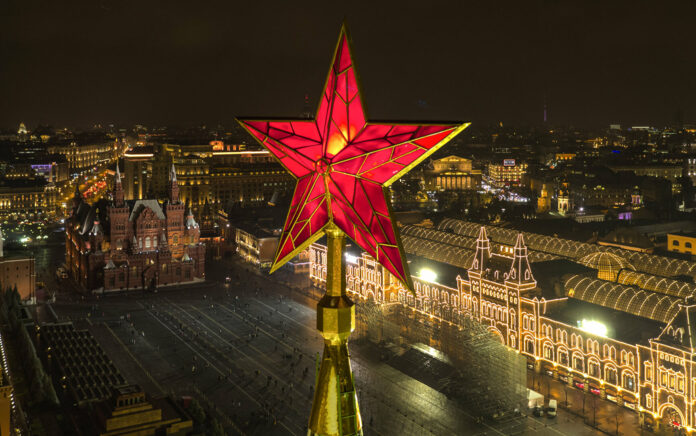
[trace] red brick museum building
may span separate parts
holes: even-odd
[[[188,282],[205,278],[205,245],[199,241],[200,229],[190,210],[186,213],[184,204],[179,201],[179,190],[174,166],[172,166],[168,184],[168,199],[162,203],[155,199],[124,200],[124,192],[118,167],[114,179],[111,202],[103,199],[91,205],[85,202],[79,192],[75,194],[71,216],[66,222],[66,265],[75,280],[88,290],[99,292],[103,291],[145,288],[150,289],[160,285]]]

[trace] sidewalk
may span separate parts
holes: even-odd
[[[589,392],[585,392],[567,384],[560,380],[555,380],[546,374],[534,374],[532,370],[528,370],[528,387],[544,395],[546,403],[550,399],[556,399],[559,407],[583,419],[585,424],[598,430],[608,435],[628,435],[650,433],[639,426],[638,413],[632,410],[607,400],[603,400],[599,396]],[[617,420],[618,422],[618,434],[617,431]]]

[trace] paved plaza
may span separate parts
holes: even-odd
[[[313,394],[316,360],[324,345],[315,327],[314,298],[320,294],[309,288],[307,279],[282,273],[271,276],[256,274],[234,260],[209,264],[208,282],[193,285],[160,288],[157,293],[138,292],[98,297],[77,295],[64,286],[52,307],[38,307],[37,316],[43,321],[70,320],[91,331],[128,381],[139,384],[152,396],[171,394],[197,396],[203,405],[217,415],[229,434],[272,435],[304,435]],[[380,360],[372,345],[353,342],[350,347],[365,434],[380,435],[485,435],[522,434],[540,435],[579,434],[603,434],[583,424],[583,419],[560,409],[558,418],[525,417],[513,422],[493,423],[482,422],[469,414],[456,402]],[[231,277],[231,284],[225,285],[226,276]]]

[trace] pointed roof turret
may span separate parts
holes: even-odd
[[[169,249],[165,232],[163,231],[160,236],[158,241],[159,245],[159,250],[160,252],[165,251],[163,252],[169,251]]]
[[[94,222],[89,234],[92,236],[102,235],[103,233],[98,217],[97,217]]]
[[[684,303],[679,305],[679,310],[677,313],[659,335],[657,340],[661,342],[682,347],[693,352],[696,348],[696,306],[693,297],[687,297]]]
[[[518,233],[515,246],[514,247],[514,255],[510,270],[507,276],[507,280],[519,284],[528,284],[536,287],[536,280],[534,279],[528,259],[528,250],[524,241],[523,233]]]
[[[113,193],[112,191],[113,197],[114,205],[119,207],[123,206],[124,202],[124,192],[121,180],[120,170],[117,161],[116,168],[114,178],[113,189]]]
[[[176,177],[176,170],[173,162],[172,164],[170,174],[170,178],[168,183],[169,199],[171,203],[175,204],[179,203],[179,189]]]
[[[480,229],[479,235],[476,242],[476,251],[472,265],[471,269],[479,271],[482,271],[486,262],[491,258],[490,243],[484,225]]]
[[[517,256],[527,256],[527,248],[522,233],[518,233],[515,246],[514,249],[514,255]]]
[[[188,210],[186,225],[186,228],[190,229],[199,227],[198,226],[198,224],[195,220],[192,212],[190,208]]]

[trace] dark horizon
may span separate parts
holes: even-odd
[[[305,110],[305,95],[309,95],[309,106],[314,112],[343,18],[348,19],[369,118],[415,120],[455,119],[477,123],[541,124],[546,101],[549,124],[597,127],[613,124],[659,126],[696,120],[696,61],[691,56],[690,18],[696,11],[694,3],[583,2],[557,4],[551,1],[475,3],[442,2],[426,6],[423,2],[355,3],[350,8],[318,2],[300,9],[291,3],[274,2],[275,6],[219,2],[203,5],[179,2],[151,2],[75,1],[70,8],[54,2],[8,0],[0,6],[0,96],[0,126],[12,128],[19,124],[87,127],[97,123],[127,125],[232,125],[235,116],[251,113],[296,118]]]

